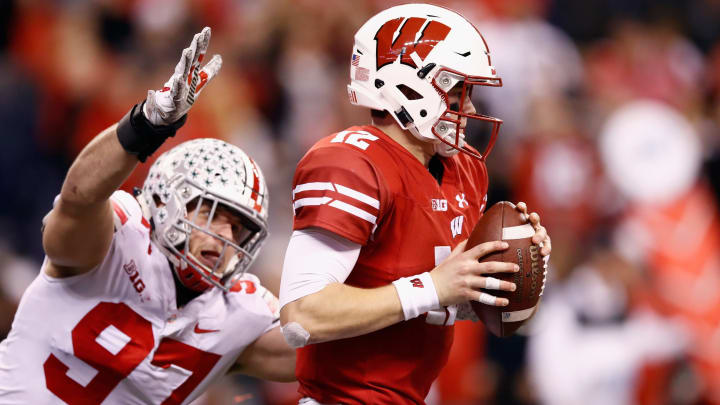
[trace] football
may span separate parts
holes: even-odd
[[[476,224],[468,240],[466,250],[479,244],[490,241],[503,240],[509,244],[508,249],[490,254],[479,259],[481,262],[492,261],[517,263],[521,269],[516,273],[495,273],[492,277],[516,283],[516,291],[486,290],[488,294],[509,299],[509,305],[503,307],[487,305],[476,301],[471,301],[472,309],[490,332],[499,337],[509,337],[534,314],[543,291],[545,279],[545,263],[540,252],[540,246],[533,244],[532,237],[535,231],[523,213],[517,209],[515,205],[506,201],[501,201],[490,207]]]

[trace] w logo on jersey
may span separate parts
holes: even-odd
[[[462,233],[462,228],[464,220],[464,216],[459,216],[457,217],[456,217],[452,220],[450,225],[453,238]]]
[[[414,68],[418,68],[410,55],[416,52],[420,60],[424,60],[438,42],[444,40],[450,31],[450,27],[437,21],[416,17],[406,19],[401,17],[386,22],[377,32],[375,38],[377,46],[377,70],[388,64],[395,62],[401,56],[400,62]]]

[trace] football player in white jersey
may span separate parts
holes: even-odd
[[[149,92],[146,100],[134,106],[124,118],[95,137],[72,164],[52,210],[44,219],[43,244],[47,255],[40,273],[23,295],[9,335],[0,345],[0,404],[187,404],[200,395],[213,381],[232,370],[278,382],[294,380],[295,351],[287,345],[279,329],[277,299],[259,284],[257,277],[246,273],[267,235],[267,191],[261,171],[241,149],[216,139],[202,139],[186,142],[160,156],[136,196],[117,190],[129,174],[184,123],[187,112],[202,89],[219,71],[222,61],[218,54],[200,68],[210,37],[209,27],[196,35],[162,90]]]

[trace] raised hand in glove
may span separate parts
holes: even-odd
[[[161,90],[150,90],[145,101],[134,106],[127,115],[119,121],[117,129],[118,140],[127,153],[137,156],[142,163],[163,144],[167,138],[174,136],[176,132],[185,122],[187,113],[202,90],[212,78],[216,76],[222,65],[222,58],[217,54],[200,70],[200,65],[208,48],[211,32],[210,27],[205,27],[202,31],[194,36],[190,47],[184,49],[180,60],[175,69],[174,73]]]
[[[222,59],[220,55],[214,55],[210,61],[201,69],[200,68],[208,47],[212,30],[206,26],[201,32],[195,35],[189,47],[184,49],[180,61],[176,66],[174,73],[165,84],[162,90],[149,90],[143,111],[146,118],[154,125],[168,125],[177,121],[188,112],[197,97],[205,86],[218,72],[222,65]]]

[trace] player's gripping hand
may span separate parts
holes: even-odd
[[[523,202],[516,203],[516,208],[523,213],[535,230],[535,234],[532,238],[533,242],[541,247],[541,254],[547,263],[552,249],[550,238],[545,227],[540,224],[540,216],[534,212],[528,214],[527,205]]]
[[[533,237],[533,242],[541,247],[541,253],[545,262],[546,269],[552,248],[551,247],[551,241],[546,229],[540,223],[540,216],[535,212],[528,214],[527,207],[524,202],[520,202],[515,206],[528,219],[535,230]],[[460,321],[465,320],[476,322],[480,320],[468,300],[446,308],[448,311],[455,312],[455,319]],[[491,295],[485,294],[488,301],[495,301],[497,306],[498,299]],[[508,300],[502,299],[503,303]],[[445,312],[445,309],[440,312]]]
[[[152,124],[158,126],[171,124],[177,121],[187,113],[202,90],[212,78],[216,76],[222,65],[222,59],[220,55],[215,55],[201,70],[200,67],[208,47],[212,29],[205,27],[201,32],[195,35],[189,47],[184,49],[179,62],[176,66],[173,74],[165,84],[162,90],[150,90],[143,108],[144,115]]]
[[[516,264],[507,262],[479,262],[478,259],[493,252],[507,249],[507,243],[500,241],[484,242],[464,252],[467,240],[459,244],[443,262],[430,272],[437,294],[440,306],[448,306],[474,300],[490,305],[501,306],[508,306],[508,300],[504,298],[499,298],[480,290],[492,290],[514,291],[516,287],[514,283],[500,280],[490,275],[501,272],[515,272],[520,269]]]

